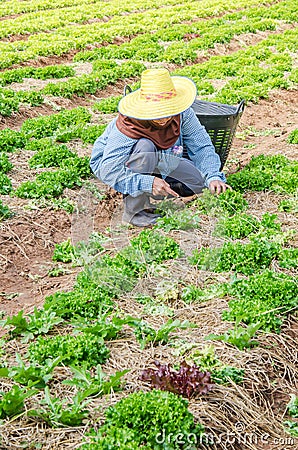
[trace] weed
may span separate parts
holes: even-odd
[[[57,316],[55,312],[51,311],[39,310],[35,306],[34,313],[27,315],[27,319],[24,315],[24,311],[20,310],[17,315],[14,315],[6,319],[1,321],[2,325],[10,328],[15,327],[9,331],[11,337],[19,336],[19,335],[23,337],[22,342],[27,342],[35,337],[35,336],[48,333],[49,330],[63,321],[62,318]]]
[[[222,335],[210,334],[204,338],[207,340],[217,340],[225,342],[236,346],[240,351],[246,348],[250,348],[258,345],[258,341],[252,339],[255,335],[256,331],[262,326],[258,323],[254,324],[250,324],[249,326],[245,328],[239,325],[239,320],[236,324],[234,329],[229,330]]]
[[[0,201],[0,221],[4,219],[5,219],[9,218],[12,214],[8,206],[4,205],[3,204],[1,200]]]
[[[18,385],[14,385],[8,392],[4,393],[0,393],[0,419],[2,419],[16,416],[24,411],[25,407],[24,400],[34,395],[37,391],[33,389],[20,388]]]

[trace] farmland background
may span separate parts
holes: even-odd
[[[105,420],[105,409],[139,391],[150,392],[151,383],[140,379],[143,369],[154,368],[154,360],[177,368],[185,360],[212,374],[212,390],[189,398],[188,410],[214,441],[202,443],[196,448],[241,449],[298,449],[298,403],[289,409],[289,402],[297,397],[297,261],[298,131],[297,2],[293,0],[275,1],[187,1],[177,0],[93,1],[6,0],[0,3],[0,146],[1,305],[2,327],[0,379],[0,449],[62,449],[153,448],[152,443],[144,447],[129,435],[109,445],[90,437],[90,429],[96,434]],[[210,197],[207,192],[188,203],[168,201],[163,204],[165,219],[139,237],[140,230],[121,224],[122,196],[96,179],[88,168],[93,143],[116,113],[125,84],[137,89],[141,71],[153,67],[167,67],[172,74],[188,76],[196,82],[199,99],[232,105],[247,102],[224,170],[236,192],[222,201]],[[109,377],[121,371],[122,388],[116,380],[111,387],[94,389],[97,365]],[[168,326],[169,332],[159,339],[157,331]],[[83,367],[80,377],[73,367]]]

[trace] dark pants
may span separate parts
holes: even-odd
[[[190,196],[194,194],[201,193],[205,186],[204,179],[201,173],[194,165],[192,161],[184,158],[177,160],[177,166],[164,180],[169,183],[172,189],[181,196]],[[153,142],[146,138],[141,138],[133,147],[129,160],[127,162],[127,166],[133,171],[138,173],[161,176],[157,168],[159,160],[158,150]]]

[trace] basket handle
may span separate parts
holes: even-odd
[[[130,86],[129,85],[125,85],[124,87],[123,96],[127,96],[126,95],[132,92],[132,90]]]
[[[245,105],[245,101],[246,100],[242,99],[239,104],[236,112],[236,115],[240,114],[238,113],[243,113]]]

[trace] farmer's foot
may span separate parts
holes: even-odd
[[[122,218],[123,222],[128,223],[135,226],[142,227],[146,227],[154,225],[156,223],[156,219],[161,215],[148,212],[147,212],[143,210],[133,215],[123,212],[123,216]]]

